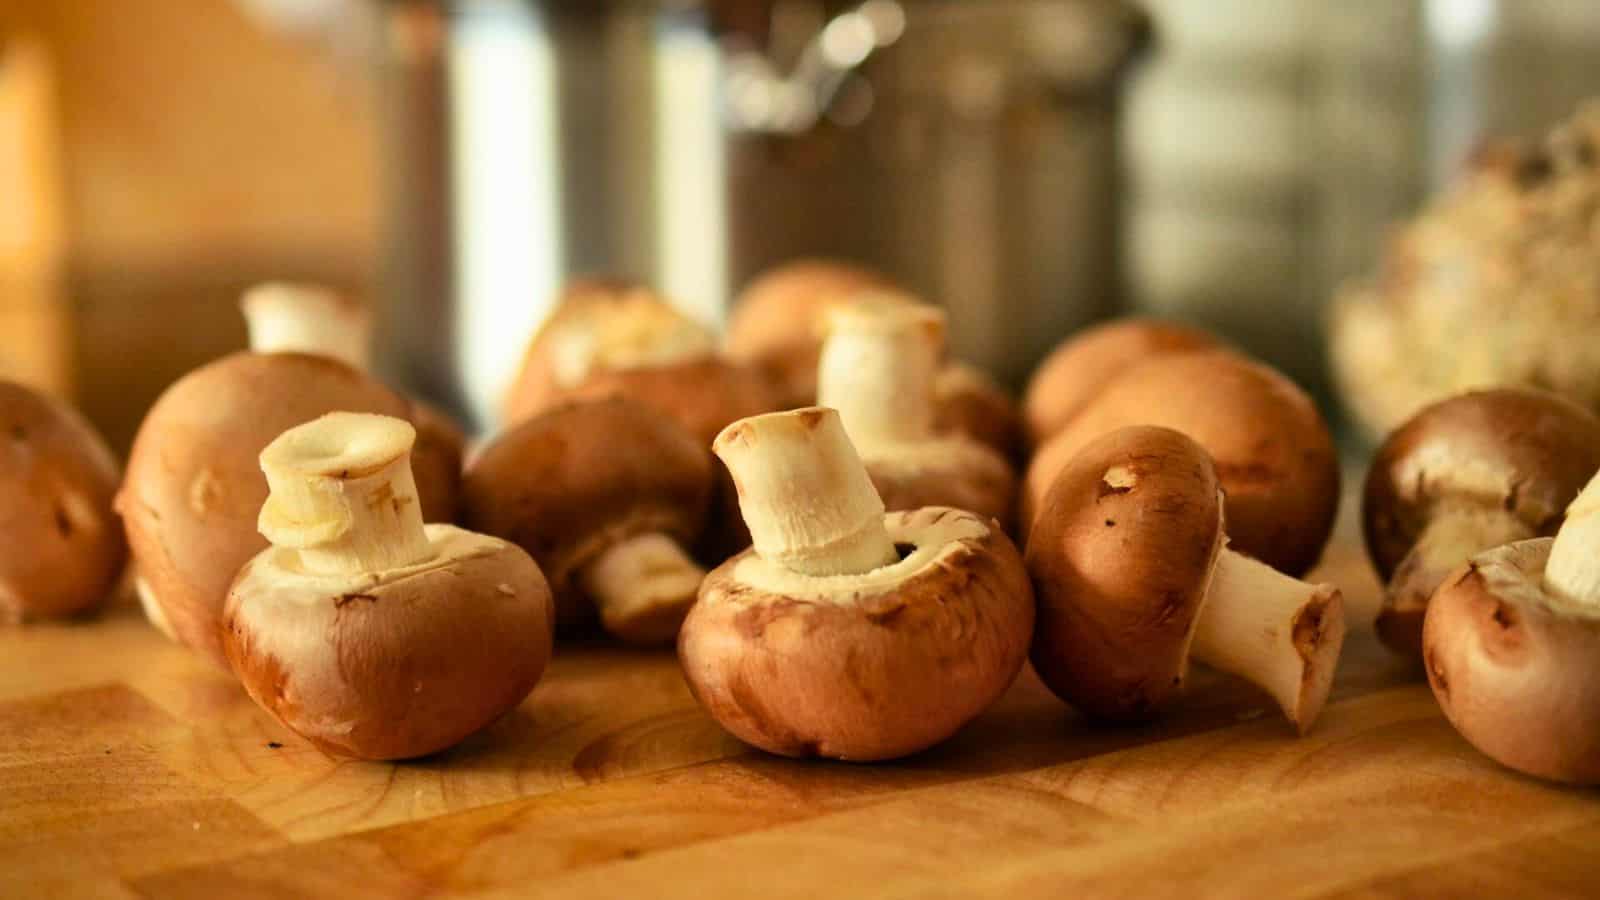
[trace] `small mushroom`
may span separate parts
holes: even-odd
[[[97,609],[112,592],[126,557],[126,545],[111,508],[119,477],[118,464],[97,431],[71,407],[15,383],[0,379],[0,625],[76,615]]]
[[[679,637],[679,654],[687,681],[702,706],[734,736],[774,754],[878,761],[914,753],[944,740],[996,700],[1019,673],[1034,620],[1032,593],[1016,549],[995,524],[969,512],[939,507],[886,514],[834,410],[810,408],[750,418],[730,426],[713,445],[734,476],[755,546],[709,573]]]
[[[874,308],[922,305],[922,301],[872,270],[844,263],[821,260],[803,260],[776,267],[750,283],[735,303],[724,343],[731,358],[763,368],[782,389],[782,407],[794,408],[818,402],[818,365],[830,315],[835,309],[864,306]],[[963,434],[985,443],[1009,459],[1019,447],[1020,416],[1011,397],[980,368],[956,360],[943,365],[936,382],[934,430],[942,434]]]
[[[1600,418],[1573,402],[1551,393],[1528,388],[1503,388],[1464,394],[1428,406],[1389,436],[1378,453],[1366,479],[1362,512],[1369,557],[1388,586],[1376,627],[1381,638],[1395,651],[1421,659],[1423,621],[1429,598],[1451,571],[1477,552],[1519,540],[1553,534],[1562,521],[1564,510],[1600,465]]]
[[[913,297],[896,291],[892,282],[882,274],[856,265],[826,260],[802,260],[775,267],[751,282],[734,302],[724,345],[731,358],[766,369],[783,391],[784,405],[792,407],[813,404],[817,391],[817,370],[825,319],[832,308],[862,293],[874,293],[891,302],[916,303]]]
[[[502,412],[503,425],[511,426],[563,401],[594,373],[614,369],[648,369],[714,356],[717,339],[710,330],[672,308],[664,299],[643,285],[622,279],[590,278],[571,282],[557,299],[555,307],[529,343],[522,365],[507,393]]]
[[[1109,382],[1087,406],[1039,450],[1030,465],[1019,502],[1020,523],[1026,532],[1057,472],[1084,447],[1103,434],[1131,425],[1158,425],[1182,431],[1207,449],[1227,496],[1227,513],[1233,548],[1290,575],[1304,574],[1316,563],[1331,532],[1339,496],[1340,469],[1331,434],[1312,400],[1292,382],[1271,368],[1223,349],[1164,355],[1132,367]]]
[[[408,419],[415,415],[414,404],[343,362],[323,353],[253,351],[231,355],[194,370],[170,386],[150,409],[137,433],[115,509],[122,516],[136,570],[135,584],[148,617],[161,631],[225,667],[220,641],[220,617],[228,585],[241,566],[268,545],[254,525],[269,488],[257,465],[258,454],[280,433],[332,411],[366,412]],[[267,299],[256,293],[245,305],[253,339],[267,346],[283,346],[276,338],[292,331],[276,320],[297,310],[316,309],[317,304],[292,302],[311,294],[294,290]],[[425,510],[454,507],[455,480],[419,484]],[[300,328],[301,333],[323,333],[313,328]]]
[[[1444,581],[1429,602],[1423,632],[1424,657],[1430,685],[1447,718],[1470,743],[1497,762],[1515,770],[1554,781],[1587,785],[1600,784],[1600,480],[1597,476],[1571,505],[1556,536],[1529,539],[1479,553]]]
[[[935,379],[943,349],[945,321],[943,312],[920,304],[878,308],[848,307],[837,309],[830,316],[830,332],[824,344],[819,367],[818,388],[820,405],[836,409],[887,510],[914,510],[929,506],[950,506],[1009,523],[1017,480],[1008,462],[988,446],[963,436],[940,436],[933,431]]]
[[[444,524],[424,525],[409,460],[416,430],[400,418],[335,412],[283,433],[260,453],[260,465],[272,490],[259,511],[259,528],[272,545],[243,565],[227,594],[222,640],[228,661],[253,699],[288,727],[328,753],[378,760],[418,757],[451,747],[519,705],[541,677],[551,655],[553,610],[550,590],[539,568],[525,552],[504,541]]]
[[[540,564],[556,592],[560,624],[575,624],[597,612],[606,631],[633,644],[658,644],[671,642],[705,574],[684,552],[704,529],[714,482],[710,453],[671,419],[649,407],[621,397],[568,402],[511,428],[483,450],[468,469],[465,481],[465,520],[470,527],[510,540],[529,552]]]
[[[1206,451],[1195,441],[1168,428],[1135,426],[1105,434],[1086,445],[1054,479],[1027,547],[1026,560],[1038,600],[1038,624],[1030,656],[1041,678],[1057,695],[1086,713],[1110,720],[1143,720],[1169,704],[1184,688],[1190,657],[1255,684],[1268,693],[1302,734],[1310,729],[1327,699],[1345,633],[1342,596],[1334,586],[1305,584],[1227,548],[1219,478]]]
[[[1036,369],[1023,396],[1023,425],[1029,447],[1039,447],[1087,407],[1107,384],[1130,368],[1155,357],[1218,347],[1218,341],[1207,333],[1175,323],[1143,318],[1128,318],[1105,323],[1074,334],[1055,348]]]

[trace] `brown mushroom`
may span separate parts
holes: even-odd
[[[1430,684],[1447,718],[1470,743],[1502,765],[1537,777],[1574,784],[1600,784],[1600,479],[1595,479],[1567,510],[1565,521],[1554,538],[1533,538],[1480,553],[1443,582],[1428,604],[1423,634],[1424,656]]]
[[[721,725],[742,740],[775,754],[861,760],[889,759],[920,751],[950,736],[1002,694],[1023,665],[1034,613],[1031,592],[1016,549],[993,523],[968,512],[938,507],[886,514],[834,410],[811,408],[742,420],[721,434],[713,447],[733,473],[755,545],[708,575],[679,637],[679,657],[696,698]]]
[[[111,509],[119,478],[118,464],[97,431],[71,407],[15,383],[0,379],[0,625],[76,615],[97,609],[112,592],[126,557],[126,543]]]
[[[344,410],[411,418],[416,411],[409,401],[331,355],[290,352],[248,352],[231,355],[190,372],[169,387],[149,410],[134,441],[123,485],[116,498],[136,567],[135,584],[148,617],[160,630],[224,666],[218,627],[228,584],[242,565],[268,545],[255,528],[256,515],[269,490],[255,460],[264,447],[282,432],[329,412]],[[255,340],[275,345],[262,336],[263,322],[306,305],[280,302],[285,297],[305,297],[305,292],[292,292],[262,305],[259,294],[245,304]],[[425,509],[454,508],[455,482],[420,484]],[[267,333],[283,335],[289,328],[273,326]]]
[[[558,620],[565,625],[582,621],[597,607],[604,628],[631,643],[658,644],[672,641],[705,573],[683,552],[703,530],[714,485],[710,453],[670,419],[652,408],[621,397],[564,403],[511,429],[484,448],[469,468],[465,481],[465,519],[469,527],[513,541],[537,559],[558,595]]]
[[[1063,429],[1039,449],[1028,469],[1019,503],[1020,521],[1025,532],[1057,472],[1093,439],[1118,428],[1138,424],[1166,426],[1185,433],[1207,449],[1226,493],[1231,547],[1291,575],[1303,574],[1316,563],[1331,531],[1339,497],[1340,469],[1331,434],[1312,400],[1286,377],[1266,366],[1223,350],[1164,355],[1133,367],[1116,377]]]
[[[530,341],[520,370],[511,383],[502,411],[503,424],[510,426],[565,400],[595,373],[617,370],[648,370],[714,357],[717,343],[713,332],[679,312],[648,287],[622,279],[593,278],[575,281],[564,289],[551,312]]]
[[[424,525],[408,460],[416,431],[403,419],[335,412],[286,432],[262,450],[259,463],[272,489],[259,514],[259,528],[272,545],[244,565],[228,591],[222,641],[229,662],[252,698],[289,728],[329,753],[379,760],[416,757],[446,749],[485,727],[519,704],[539,680],[551,655],[553,610],[550,590],[537,565],[523,551],[504,541],[444,524]]]
[[[1009,463],[987,445],[962,436],[941,436],[934,433],[934,385],[943,349],[945,321],[943,312],[923,305],[876,308],[844,307],[832,312],[819,366],[818,387],[820,405],[836,409],[887,510],[913,510],[928,506],[952,506],[1008,523],[1017,483]]]
[[[1218,341],[1207,333],[1175,323],[1143,318],[1129,318],[1112,321],[1078,332],[1059,344],[1040,364],[1028,382],[1023,403],[1023,425],[1029,447],[1039,447],[1087,407],[1105,386],[1131,367],[1160,356],[1218,347]]]
[[[724,344],[731,359],[763,368],[782,391],[780,407],[803,407],[817,402],[818,363],[830,313],[837,308],[853,306],[881,307],[922,305],[922,301],[877,272],[850,264],[821,260],[804,260],[778,266],[753,281],[735,302]],[[1018,449],[1020,417],[1009,395],[980,368],[953,360],[942,368],[935,386],[935,431],[942,434],[962,434],[985,443],[1009,459]]]
[[[1564,510],[1600,465],[1600,418],[1575,403],[1552,393],[1526,388],[1504,388],[1458,395],[1425,408],[1386,439],[1367,475],[1361,512],[1369,555],[1388,588],[1376,628],[1385,643],[1398,652],[1421,658],[1423,620],[1429,598],[1448,574],[1475,553],[1518,540],[1553,534],[1562,521]]]
[[[1057,695],[1086,713],[1111,720],[1143,720],[1160,710],[1183,690],[1190,657],[1255,684],[1268,693],[1302,734],[1311,728],[1328,696],[1345,632],[1341,592],[1332,586],[1303,583],[1226,548],[1219,477],[1202,446],[1175,430],[1138,425],[1105,434],[1086,445],[1054,479],[1029,542],[1025,558],[1038,598],[1038,621],[1031,657],[1040,677]]]
[[[888,302],[916,303],[915,297],[898,292],[888,278],[869,269],[845,263],[825,260],[802,260],[775,267],[751,282],[734,302],[724,345],[732,359],[766,369],[783,391],[784,406],[806,406],[816,401],[817,369],[825,319],[830,309],[860,293],[877,293]]]

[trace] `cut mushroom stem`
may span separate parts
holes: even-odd
[[[828,335],[821,354],[818,373],[818,404],[838,410],[847,433],[859,444],[925,441],[933,432],[935,409],[935,387],[944,340],[945,320],[941,311],[914,305],[887,307],[881,304],[840,307],[828,317]]]
[[[1424,528],[1412,548],[1396,567],[1388,586],[1390,603],[1382,615],[1391,617],[1412,615],[1417,619],[1414,627],[1420,631],[1420,618],[1433,592],[1449,573],[1484,548],[1498,546],[1536,536],[1532,529],[1518,516],[1500,507],[1490,509],[1464,505],[1459,509],[1441,510]]]
[[[390,417],[340,412],[327,415],[283,433],[262,451],[260,462],[271,492],[257,519],[260,532],[277,547],[295,549],[305,570],[320,574],[382,572],[426,561],[434,552],[427,538],[409,459],[416,432],[408,422]]]
[[[240,303],[247,322],[251,350],[260,353],[296,352],[335,358],[362,372],[369,370],[370,321],[366,309],[333,291],[311,284],[267,283],[248,290]]]
[[[712,448],[731,472],[738,491],[741,512],[750,531],[754,550],[762,558],[807,575],[861,574],[897,560],[898,555],[883,523],[885,508],[835,410],[813,407],[746,418],[732,424],[717,437]]]
[[[1555,538],[1544,573],[1545,589],[1550,593],[1572,602],[1596,609],[1600,616],[1600,475],[1596,475],[1567,509],[1566,517]]]
[[[689,558],[678,544],[666,535],[651,532],[622,541],[601,554],[578,573],[584,590],[594,599],[607,631],[633,643],[662,643],[672,640],[693,602],[706,572]]]
[[[1220,553],[1197,624],[1192,647],[1193,656],[1201,662],[1247,680],[1267,691],[1302,735],[1315,722],[1328,695],[1344,635],[1342,594],[1331,585],[1311,585],[1281,574],[1269,566],[1224,548]]]

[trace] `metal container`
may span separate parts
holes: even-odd
[[[1118,78],[1145,41],[1144,20],[1114,0],[875,0],[858,6],[815,3],[574,2],[515,0],[411,0],[386,5],[380,47],[386,96],[390,249],[386,270],[385,365],[396,377],[487,426],[525,341],[566,278],[595,271],[629,274],[657,285],[689,313],[720,324],[738,287],[770,264],[819,253],[876,265],[949,310],[953,351],[1016,383],[1062,334],[1115,306],[1118,289]]]

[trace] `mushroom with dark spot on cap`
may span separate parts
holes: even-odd
[[[580,622],[597,610],[607,632],[639,645],[671,643],[705,573],[684,553],[704,529],[714,484],[711,455],[670,418],[648,406],[620,397],[565,402],[508,430],[484,448],[470,466],[465,479],[465,520],[470,527],[510,540],[527,550],[540,564],[557,594],[559,621],[564,625]]]
[[[1000,528],[970,512],[938,507],[887,514],[833,409],[811,408],[747,419],[728,427],[713,446],[732,472],[755,545],[708,574],[678,640],[685,677],[698,700],[723,727],[750,744],[780,755],[879,761],[915,753],[947,738],[1000,697],[1022,667],[1033,622],[1033,599],[1019,555]]]
[[[1345,633],[1342,594],[1333,586],[1306,584],[1226,548],[1220,483],[1209,456],[1194,440],[1167,428],[1140,426],[1110,432],[1091,442],[1055,477],[1029,541],[1025,557],[1039,606],[1031,659],[1042,679],[1057,695],[1089,715],[1115,720],[1140,720],[1153,715],[1182,691],[1190,658],[1238,676],[1267,691],[1302,735],[1314,724],[1328,695]]]
[[[1364,532],[1370,557],[1387,586],[1377,625],[1379,636],[1395,651],[1420,658],[1423,621],[1429,599],[1447,574],[1477,552],[1519,540],[1552,534],[1561,523],[1564,510],[1600,465],[1600,418],[1573,402],[1551,393],[1529,388],[1503,388],[1463,394],[1428,406],[1390,435],[1379,450],[1366,478],[1362,510]]]
[[[819,367],[818,389],[820,405],[836,409],[884,504],[890,511],[919,509],[926,506],[951,506],[1009,523],[1017,482],[1009,463],[990,447],[961,435],[940,436],[933,431],[935,379],[943,349],[944,313],[931,307],[908,305],[873,309],[847,306],[832,313]]]
[[[525,552],[504,541],[444,524],[424,525],[409,458],[416,430],[404,420],[376,415],[333,413],[287,431],[260,452],[260,465],[271,487],[257,523],[272,545],[245,564],[227,592],[222,641],[227,659],[251,697],[291,729],[329,753],[381,760],[417,757],[450,747],[517,706],[539,680],[551,655],[553,607],[550,590],[537,565]]]
[[[243,303],[253,342],[266,349],[233,354],[194,370],[167,388],[147,413],[135,438],[116,508],[123,520],[135,567],[135,585],[149,620],[165,633],[225,668],[219,624],[229,582],[244,563],[268,546],[256,528],[257,514],[269,491],[256,457],[280,433],[332,411],[372,413],[413,420],[417,406],[335,356],[349,352],[343,339],[328,339],[329,334],[348,335],[345,303],[320,291],[280,286],[251,292]],[[417,482],[424,511],[455,508],[456,477]],[[286,347],[301,340],[310,353],[289,351]]]
[[[1207,333],[1180,324],[1145,318],[1123,318],[1088,328],[1065,339],[1036,368],[1024,393],[1022,417],[1029,447],[1039,447],[1083,410],[1106,384],[1132,366],[1161,355],[1216,348],[1219,342]]]
[[[1529,539],[1482,552],[1444,580],[1428,603],[1422,639],[1425,664],[1431,687],[1449,721],[1480,751],[1509,768],[1552,781],[1587,785],[1600,784],[1600,479],[1597,475],[1570,506],[1556,536]]]
[[[1040,448],[1030,464],[1019,500],[1019,525],[1025,534],[1057,472],[1088,443],[1108,432],[1131,425],[1155,425],[1179,430],[1206,448],[1225,491],[1231,547],[1285,573],[1298,576],[1314,567],[1331,533],[1340,493],[1340,468],[1331,433],[1310,397],[1283,375],[1269,367],[1226,350],[1214,349],[1169,354],[1135,365],[1111,380],[1077,416]]]
[[[97,609],[113,591],[127,555],[125,540],[111,507],[120,477],[116,460],[94,428],[72,408],[21,385],[0,379],[0,625],[76,615]]]

